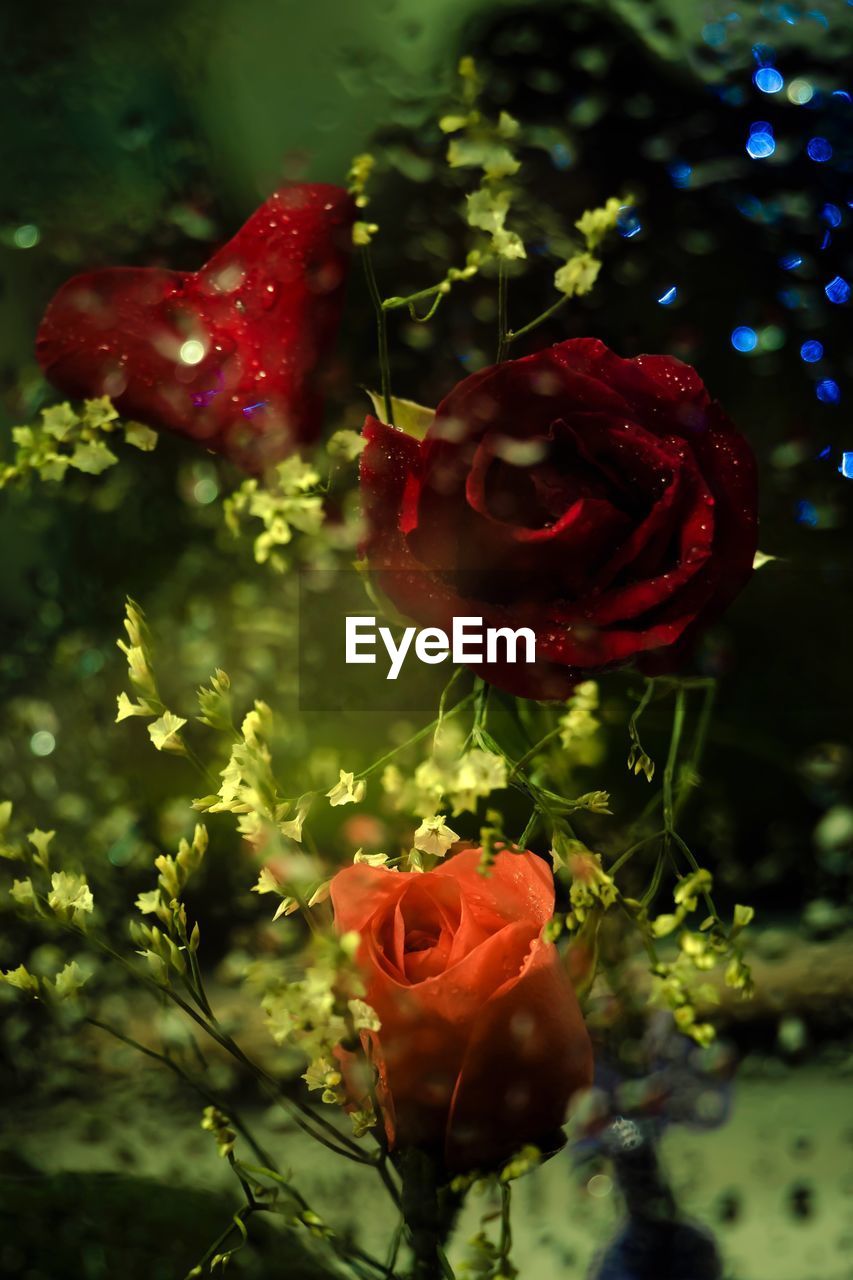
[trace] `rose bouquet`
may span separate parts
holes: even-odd
[[[143,720],[152,747],[173,763],[174,801],[184,799],[192,770],[202,779],[180,821],[176,853],[159,853],[124,934],[126,905],[102,907],[79,858],[46,823],[26,833],[8,801],[0,810],[13,906],[31,925],[86,949],[102,966],[74,956],[49,975],[18,963],[1,976],[23,995],[158,1060],[204,1100],[203,1123],[234,1172],[242,1204],[188,1275],[220,1268],[247,1242],[255,1215],[277,1213],[291,1237],[304,1236],[330,1275],[450,1277],[459,1264],[494,1280],[512,1276],[511,1184],[561,1149],[570,1108],[576,1138],[606,1137],[628,1189],[642,1127],[609,1111],[592,1082],[617,1009],[663,1007],[680,1034],[702,1047],[714,1040],[713,1007],[723,985],[750,994],[741,936],[753,912],[739,903],[719,913],[711,879],[681,832],[681,816],[698,782],[716,682],[692,664],[697,642],[749,579],[756,556],[756,472],[749,447],[692,368],[667,355],[620,358],[594,337],[537,345],[537,330],[594,287],[606,238],[632,210],[630,197],[612,198],[552,236],[565,257],[552,276],[557,298],[514,331],[508,324],[511,285],[528,264],[526,241],[549,219],[522,185],[523,127],[504,111],[495,120],[483,109],[476,67],[463,59],[458,100],[440,121],[451,175],[465,178],[465,254],[434,283],[405,296],[383,294],[372,252],[381,229],[369,219],[375,157],[357,157],[346,189],[299,184],[275,192],[208,264],[191,273],[139,267],[95,270],[66,282],[47,309],[35,346],[46,376],[83,405],[55,404],[14,434],[15,454],[0,476],[5,485],[107,471],[119,462],[116,440],[150,452],[161,433],[176,432],[251,474],[230,482],[222,519],[243,550],[247,530],[262,578],[258,596],[278,627],[274,660],[249,663],[257,637],[221,628],[222,666],[202,684],[192,716],[180,645],[162,665],[142,608],[128,600],[122,641],[130,688],[119,694],[117,721]],[[456,666],[425,723],[383,723],[378,752],[315,742],[311,708],[293,707],[293,585],[302,571],[347,569],[357,564],[365,603],[387,619],[445,632],[472,615],[486,622],[508,647]],[[373,1176],[398,1219],[381,1256],[340,1230],[205,1074],[109,1016],[108,966],[180,1018],[309,1137]],[[476,279],[494,290],[495,358],[439,394],[436,409],[395,396],[392,323],[400,311],[427,326],[444,300]],[[277,904],[272,932],[243,965],[239,1016],[219,1012],[193,894],[209,868],[211,839],[230,848],[231,873]],[[337,343],[348,266],[359,256],[378,332],[378,386],[364,422]],[[458,1263],[453,1227],[471,1189],[486,1191],[487,1207],[468,1262]],[[288,1065],[280,1070],[268,1051],[249,1052],[239,1029],[259,1008]],[[639,805],[605,757],[603,719],[625,743],[631,784],[651,788]],[[320,446],[324,397],[336,405],[337,428]],[[662,1191],[657,1221],[674,1225],[678,1211]],[[521,631],[532,643],[520,663],[507,645]],[[274,671],[269,697],[260,697],[254,671]],[[608,768],[607,787],[581,785],[590,771]],[[646,732],[657,743],[670,722],[659,769]]]

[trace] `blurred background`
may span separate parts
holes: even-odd
[[[657,1113],[665,1171],[684,1214],[714,1232],[730,1280],[839,1280],[853,1276],[853,1024],[853,785],[851,611],[853,176],[853,9],[841,0],[817,5],[676,0],[506,4],[495,0],[246,0],[65,4],[4,6],[0,218],[0,404],[4,436],[55,398],[33,360],[34,331],[51,293],[73,272],[107,264],[199,266],[275,186],[290,178],[343,182],[353,154],[370,148],[380,159],[371,214],[381,226],[374,257],[385,295],[429,285],[465,253],[459,190],[443,163],[446,141],[437,127],[461,53],[476,56],[489,105],[521,119],[527,129],[528,190],[563,226],[615,193],[631,201],[592,296],[573,303],[530,343],[595,334],[623,355],[668,351],[694,364],[756,449],[762,479],[761,550],[772,557],[698,654],[699,669],[722,682],[701,788],[687,818],[691,842],[726,900],[755,905],[755,1001],[721,1008],[716,1058],[674,1049],[656,1024],[643,1030],[649,1057],[668,1082],[663,1110],[641,1095],[637,1114]],[[150,751],[146,736],[112,722],[125,664],[115,648],[126,594],[143,603],[179,700],[221,666],[233,674],[238,697],[264,696],[289,726],[279,759],[316,781],[340,752],[350,768],[379,754],[390,732],[385,718],[287,719],[297,697],[288,650],[295,626],[285,587],[223,530],[220,499],[240,478],[187,443],[163,436],[155,455],[125,456],[114,472],[0,493],[0,788],[30,827],[51,828],[86,870],[100,904],[118,920],[149,881],[152,855],[186,833],[195,780]],[[1,991],[0,1277],[183,1277],[231,1208],[227,1176],[180,1085],[91,1033],[63,1028]],[[624,1214],[610,1154],[591,1139],[556,1159],[518,1192],[518,1262],[525,1277],[647,1274],[593,1269]],[[484,277],[453,292],[429,327],[398,321],[391,330],[395,391],[427,404],[493,358],[494,282]],[[248,889],[255,878],[229,832],[214,832],[210,867],[196,894],[213,981],[236,1006],[247,958],[285,945]],[[357,425],[360,408],[343,389],[377,382],[370,300],[353,272],[329,425]],[[643,807],[641,783],[622,774],[627,688],[605,680],[601,770],[626,810]],[[560,228],[543,225],[529,271],[512,286],[510,322],[520,323],[548,306]],[[337,1207],[342,1230],[358,1218],[349,1170],[329,1169],[284,1132],[289,1158]],[[53,972],[55,947],[2,909],[0,965]],[[272,1276],[312,1262],[248,1252],[238,1274]],[[105,975],[102,998],[147,1031],[156,1012],[135,1009]],[[365,838],[329,834],[341,860]],[[238,1088],[225,1061],[213,1064],[223,1091]],[[259,1053],[287,1072],[259,1028]],[[418,725],[400,721],[390,731],[399,741]],[[163,1038],[185,1034],[158,1014]]]

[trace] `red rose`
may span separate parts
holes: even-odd
[[[553,877],[547,865],[531,853],[500,852],[488,876],[479,875],[480,849],[468,849],[425,873],[404,873],[357,864],[338,872],[330,886],[337,930],[362,934],[358,960],[366,979],[366,999],[380,1018],[379,1033],[366,1033],[367,1049],[380,1074],[378,1094],[392,1148],[419,1146],[440,1153],[450,1171],[483,1167],[508,1157],[521,1146],[552,1134],[563,1122],[570,1095],[591,1082],[591,1047],[577,1000],[553,945],[540,936],[554,909]]]
[[[751,450],[690,367],[669,356],[617,357],[597,339],[576,339],[479,372],[457,385],[440,405],[422,442],[368,417],[360,474],[368,531],[364,548],[382,590],[403,613],[422,624],[447,628],[454,615],[481,616],[487,626],[529,627],[536,635],[536,663],[477,667],[488,680],[517,694],[541,698],[564,698],[579,678],[635,659],[672,665],[701,627],[717,616],[749,579],[756,547],[756,470]]]
[[[62,392],[75,397],[109,395],[123,415],[186,435],[255,472],[279,460],[299,444],[312,442],[320,432],[322,405],[317,369],[337,337],[350,251],[354,204],[344,189],[322,184],[307,184],[277,190],[199,272],[187,273],[157,268],[108,268],[74,277],[62,286],[47,308],[37,336],[36,355],[46,375]]]

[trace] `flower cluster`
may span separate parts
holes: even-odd
[[[149,427],[133,421],[119,421],[119,415],[109,398],[101,397],[85,400],[80,410],[74,409],[68,402],[52,405],[42,410],[40,423],[13,427],[11,434],[15,448],[14,461],[0,465],[0,488],[34,475],[45,481],[61,481],[69,469],[96,476],[120,461],[107,442],[120,432],[126,444],[144,452],[151,452],[157,444],[157,433]]]

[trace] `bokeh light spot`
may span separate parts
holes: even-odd
[[[731,338],[731,343],[735,350],[741,353],[747,353],[752,351],[756,348],[758,340],[756,331],[750,327],[746,326],[738,326],[732,331]]]
[[[758,68],[752,77],[757,88],[763,93],[770,94],[778,92],[783,88],[784,82],[782,75],[776,68],[768,66]]]
[[[29,249],[34,247],[39,243],[40,237],[40,232],[38,227],[33,224],[24,224],[15,229],[13,236],[13,241],[16,248],[23,249]]]
[[[180,349],[180,359],[184,364],[193,365],[200,363],[205,354],[205,348],[203,343],[196,339],[189,339],[183,343]]]
[[[809,140],[806,150],[809,158],[818,163],[825,163],[832,157],[833,149],[828,140],[822,137],[814,137]]]
[[[746,145],[747,154],[753,159],[767,159],[775,153],[776,145],[771,127],[765,121],[752,126]]]
[[[810,102],[814,94],[814,88],[806,79],[798,78],[790,82],[787,89],[787,96],[790,102],[796,105],[805,105]]]
[[[824,292],[829,301],[837,305],[845,304],[849,301],[851,290],[849,283],[840,276],[835,276],[825,287]]]
[[[835,404],[839,402],[841,398],[841,393],[838,383],[831,379],[823,379],[817,384],[816,393],[818,400],[824,403]]]

